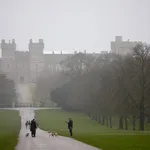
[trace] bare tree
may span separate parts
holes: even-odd
[[[67,72],[70,78],[66,83],[60,84],[59,88],[55,88],[52,92],[53,98],[61,105],[65,108],[74,110],[81,111],[88,114],[91,118],[98,121],[102,124],[106,124],[107,126],[112,127],[112,121],[111,117],[115,115],[119,115],[119,128],[122,129],[124,128],[124,120],[125,122],[125,129],[128,130],[128,121],[131,120],[133,124],[133,130],[135,130],[135,122],[139,117],[140,123],[140,130],[144,130],[144,116],[149,112],[150,100],[149,102],[150,84],[150,60],[149,51],[150,49],[148,45],[140,43],[133,50],[133,55],[124,56],[124,57],[111,53],[102,55],[97,59],[90,59],[86,56],[81,54],[76,55],[62,63],[66,68],[69,68]],[[89,69],[83,69],[81,65],[85,64],[85,59],[88,63]]]

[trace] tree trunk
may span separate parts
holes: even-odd
[[[99,122],[101,125],[101,116],[99,114]]]
[[[97,114],[95,114],[95,121],[97,121]]]
[[[105,116],[102,116],[102,125],[105,125]]]
[[[128,130],[128,121],[126,117],[124,117],[125,123],[125,130]]]
[[[140,110],[140,122],[139,120],[140,124],[139,122],[139,127],[141,131],[144,131],[144,107],[145,93],[145,84],[146,80],[144,74],[144,68],[145,66],[144,61],[142,58],[141,67],[141,94],[140,107],[139,106]]]
[[[92,114],[92,120],[95,120],[95,118]]]
[[[123,129],[123,116],[120,116],[119,121],[119,129]]]
[[[108,128],[109,123],[108,125],[109,122],[108,121],[108,115],[106,118],[106,125]]]
[[[136,120],[134,118],[133,120],[133,130],[135,130],[135,124]]]
[[[110,115],[109,119],[109,123],[111,129],[112,127],[112,117]]]
[[[150,115],[148,115],[147,118],[147,123],[150,123]]]
[[[87,113],[89,117],[91,117],[90,112]]]
[[[96,121],[99,121],[99,117],[97,113],[96,116]]]
[[[144,110],[143,107],[140,111],[140,121],[139,126],[140,124],[140,130],[143,131],[144,131]]]
[[[99,120],[98,115],[99,114],[96,114],[95,119],[97,122]]]

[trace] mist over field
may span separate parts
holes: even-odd
[[[61,150],[150,150],[150,47],[150,1],[148,0],[12,0],[0,0],[0,106],[0,150],[50,150],[48,149]]]

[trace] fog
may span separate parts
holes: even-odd
[[[33,150],[53,149],[70,150],[98,150],[102,149],[119,150],[123,149],[126,150],[132,149],[145,150],[150,150],[150,48],[150,0],[0,0],[0,42],[2,54],[0,60],[0,149]]]
[[[28,104],[32,104],[33,100],[32,102],[32,97],[31,92],[29,88],[29,85],[25,84],[16,84],[16,88],[17,96],[18,103],[23,105],[26,104],[24,105]]]
[[[78,50],[82,50],[86,49],[87,51],[94,52],[92,51],[98,52],[102,50],[110,50],[110,41],[112,41],[116,35],[120,35],[124,37],[125,40],[130,39],[133,41],[144,41],[149,43],[150,35],[149,29],[150,23],[149,15],[150,13],[149,4],[150,6],[150,0],[83,0],[12,0],[14,1],[6,0],[0,0],[0,39],[6,39],[8,40],[16,38],[17,50],[28,50],[28,43],[29,39],[38,40],[36,39],[43,38],[45,42],[45,51],[55,50],[74,51],[74,49]]]

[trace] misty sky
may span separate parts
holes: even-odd
[[[7,40],[15,38],[17,45],[17,50],[28,50],[28,42],[31,38],[35,41],[39,39],[39,38],[43,38],[45,43],[45,50],[64,50],[68,51],[81,50],[87,49],[87,51],[93,51],[98,52],[101,50],[110,50],[110,41],[114,40],[115,35],[122,35],[125,40],[129,39],[134,40],[141,40],[145,42],[150,43],[150,0],[0,0],[0,39],[7,39]]]

